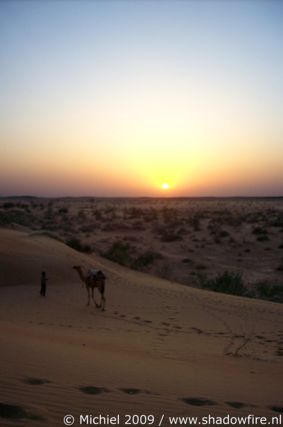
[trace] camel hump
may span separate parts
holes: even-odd
[[[89,268],[88,275],[89,276],[96,276],[99,271],[99,270],[95,268],[91,268],[90,270]]]
[[[88,277],[99,277],[105,279],[105,275],[104,275],[103,271],[99,270],[96,268],[90,268],[88,271]]]

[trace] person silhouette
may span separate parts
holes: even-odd
[[[40,294],[41,296],[45,296],[46,294],[46,285],[47,279],[45,271],[41,272],[41,285]]]

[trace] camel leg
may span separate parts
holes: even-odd
[[[95,302],[96,308],[100,308],[101,306],[101,305]]]
[[[105,299],[104,295],[101,295],[101,304],[100,304],[102,311],[105,311]]]
[[[87,306],[89,306],[90,302],[90,290],[91,289],[87,288],[88,295],[88,299]]]
[[[95,306],[98,308],[99,306],[96,302],[94,296],[94,289],[96,288],[92,287],[91,290],[91,297]]]
[[[105,299],[104,295],[105,289],[105,283],[103,280],[99,288],[99,289],[101,296],[100,307],[102,311],[105,311]]]
[[[92,299],[95,306],[97,307],[97,304],[94,298],[94,288],[92,288]]]
[[[100,304],[96,303],[96,308],[101,308],[101,302]]]
[[[101,299],[100,303],[99,308],[101,308],[102,311],[105,311],[105,300],[104,293],[101,292]]]

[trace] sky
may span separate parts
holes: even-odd
[[[0,5],[0,195],[75,196],[283,196],[283,3],[279,0],[133,0],[57,0],[29,1],[1,0]]]

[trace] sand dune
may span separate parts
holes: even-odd
[[[0,424],[4,426],[62,426],[64,414],[121,414],[120,425],[124,425],[124,414],[154,414],[158,419],[165,413],[164,426],[170,425],[167,417],[177,415],[230,415],[251,414],[273,416],[282,411],[283,333],[283,305],[202,291],[126,269],[99,257],[80,254],[60,242],[46,236],[32,235],[27,232],[2,229],[0,233],[0,321],[1,351]],[[106,312],[101,312],[93,306],[86,307],[86,292],[72,267],[73,263],[102,268],[107,276],[106,299]],[[49,277],[47,298],[39,298],[39,272],[44,269]]]

